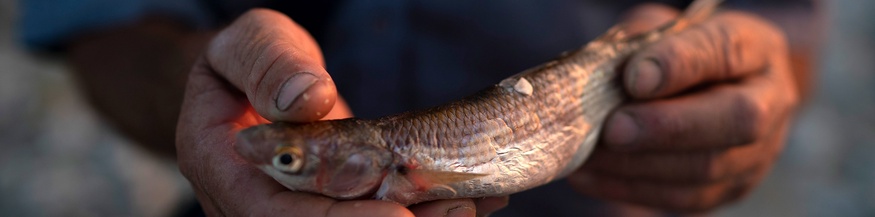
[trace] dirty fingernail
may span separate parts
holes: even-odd
[[[628,114],[624,112],[615,112],[606,123],[605,142],[608,147],[619,148],[629,148],[636,140],[641,130],[633,118]]]
[[[639,62],[634,66],[633,70],[626,83],[627,87],[633,95],[643,96],[652,95],[662,83],[662,74],[658,63],[652,59],[647,59]]]
[[[461,206],[454,207],[447,210],[445,217],[471,217],[476,216],[476,209],[473,207],[465,205],[459,205]]]
[[[314,75],[310,73],[305,72],[294,75],[283,83],[277,95],[276,102],[276,107],[281,111],[286,111],[295,101],[300,100],[308,100],[309,96],[305,92],[308,88],[318,81],[318,78]]]

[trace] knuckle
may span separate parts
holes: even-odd
[[[793,112],[800,104],[802,100],[802,94],[794,81],[790,80],[793,78],[782,81],[785,84],[780,87],[778,87],[782,97],[775,102],[778,111],[783,112]]]
[[[705,80],[715,73],[714,66],[719,66],[715,60],[719,60],[718,55],[714,55],[717,48],[711,39],[714,36],[709,31],[697,28],[692,31],[686,31],[674,37],[668,38],[655,47],[653,57],[662,68],[664,86],[669,91],[681,89],[691,85],[690,82]]]
[[[760,67],[765,67],[761,62],[767,58],[767,53],[771,53],[776,51],[783,52],[787,49],[786,41],[782,32],[775,26],[766,20],[755,15],[742,12],[733,11],[724,13],[718,16],[717,20],[711,29],[714,33],[715,39],[722,40],[722,44],[717,48],[722,50],[721,53],[726,62],[726,76],[738,76],[742,73],[756,70],[760,70]]]
[[[287,17],[275,11],[267,9],[251,9],[215,37],[211,43],[208,53],[212,55],[227,56],[219,60],[232,60],[232,63],[222,62],[215,63],[227,66],[222,68],[234,70],[226,73],[232,74],[230,79],[235,79],[240,82],[241,88],[249,94],[256,93],[265,77],[271,68],[277,61],[296,49],[293,42],[289,42],[287,30],[282,28],[277,22],[288,21]]]
[[[758,34],[768,36],[769,42],[777,43],[785,41],[775,39],[782,39],[784,36],[778,27],[769,20],[755,14],[739,11],[731,11],[720,14],[719,19],[728,25],[733,27],[740,26],[747,27],[754,30]]]
[[[725,172],[722,165],[719,161],[721,155],[721,151],[712,151],[707,154],[699,155],[697,156],[698,160],[695,164],[698,165],[693,173],[693,177],[692,178],[695,183],[706,184],[715,182],[720,180],[724,178],[724,174]]]
[[[732,102],[732,107],[729,119],[727,122],[731,124],[729,131],[734,136],[729,136],[730,141],[729,142],[734,145],[740,145],[753,143],[759,139],[761,130],[765,126],[761,123],[761,119],[766,116],[767,111],[766,107],[762,105],[755,100],[742,93],[738,93],[734,98]]]
[[[735,77],[738,72],[737,68],[744,62],[745,58],[750,58],[741,51],[746,50],[742,35],[732,22],[724,22],[719,20],[711,22],[697,29],[691,36],[696,45],[695,49],[701,50],[695,62],[699,66],[694,69],[703,74],[700,76],[705,80],[723,80]]]
[[[688,46],[686,40],[676,37],[671,40],[667,40],[659,46],[655,46],[655,50],[652,59],[655,60],[662,69],[667,87],[670,86],[674,79],[690,74],[690,72],[695,72],[694,68],[690,61],[694,54],[690,51],[696,51],[687,48]]]
[[[639,125],[641,132],[637,141],[647,141],[651,145],[656,146],[664,144],[671,144],[689,134],[689,130],[691,123],[669,108],[657,107],[638,107],[640,108],[630,109],[630,115],[636,119]]]
[[[650,118],[652,121],[648,124],[651,126],[645,126],[646,129],[653,129],[658,131],[662,131],[657,134],[663,134],[659,136],[667,140],[674,138],[681,138],[689,132],[689,128],[690,123],[683,118],[671,113],[666,112],[657,111],[651,114]],[[668,143],[673,141],[663,141]]]
[[[715,63],[724,63],[722,64],[716,64],[719,69],[718,79],[728,79],[746,71],[743,66],[748,65],[749,59],[756,56],[754,55],[748,55],[746,51],[750,50],[747,46],[751,45],[745,42],[744,38],[746,33],[745,31],[739,31],[731,22],[719,22],[711,28],[711,37],[715,38],[712,46],[715,51],[713,57]]]
[[[272,80],[266,79],[274,66],[281,62],[280,59],[282,59],[291,52],[291,46],[286,42],[267,39],[265,36],[257,40],[257,42],[263,45],[253,47],[249,53],[249,59],[254,61],[251,65],[250,71],[246,80],[246,89],[251,93],[257,93],[261,86]]]

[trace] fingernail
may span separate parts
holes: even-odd
[[[465,205],[459,205],[461,206],[454,207],[447,210],[445,217],[467,217],[476,216],[476,209],[472,207]]]
[[[309,97],[304,92],[318,80],[316,76],[310,73],[302,72],[294,75],[284,82],[280,89],[276,99],[276,107],[281,111],[286,111],[295,101],[302,100],[308,100]]]
[[[662,80],[662,76],[659,65],[654,59],[647,59],[639,62],[635,65],[633,70],[627,81],[627,87],[633,95],[651,95],[661,84]]]
[[[620,111],[612,115],[606,123],[605,142],[609,147],[614,147],[619,148],[626,147],[630,147],[637,138],[640,131],[639,127],[633,118],[625,112]]]

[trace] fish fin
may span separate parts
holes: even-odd
[[[664,32],[678,32],[692,25],[697,24],[702,22],[712,15],[717,8],[722,2],[724,0],[695,0],[686,8],[682,15],[673,21],[657,29],[657,31]]]
[[[625,23],[620,23],[612,27],[604,34],[594,41],[618,42],[635,40],[635,39],[647,37],[655,33],[666,32],[678,32],[692,25],[702,22],[712,15],[723,0],[694,0],[687,8],[680,17],[653,30],[632,35],[630,35],[624,30],[626,25]]]
[[[408,171],[407,175],[411,182],[418,187],[422,188],[427,189],[431,188],[435,186],[445,186],[449,184],[465,181],[485,176],[488,174],[469,173],[448,171],[442,171],[419,169],[413,169]]]
[[[699,23],[705,20],[712,15],[717,8],[722,2],[724,0],[695,0],[687,7],[683,14],[679,19],[684,20],[689,24],[694,24]]]
[[[453,195],[453,196],[457,195],[457,191],[448,185],[440,184],[434,184],[431,189],[428,190],[431,191],[436,191],[441,190],[445,191],[448,195]]]
[[[428,195],[432,195],[436,194],[443,195],[456,195],[457,191],[450,186],[450,184],[465,181],[484,176],[487,174],[440,171],[417,169],[410,169],[407,167],[400,167],[397,171],[391,175],[386,176],[378,189],[373,196],[374,199],[393,201],[406,206],[420,201],[424,198],[428,198]]]

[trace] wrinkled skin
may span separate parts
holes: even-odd
[[[700,25],[667,37],[635,55],[630,60],[623,75],[625,87],[633,100],[619,108],[608,119],[601,143],[581,169],[569,177],[569,181],[578,191],[595,197],[677,212],[702,212],[739,199],[757,185],[768,171],[782,149],[790,118],[800,98],[789,62],[787,42],[779,30],[762,19],[752,15],[733,11],[725,11],[714,16]],[[670,19],[677,14],[675,10],[656,5],[647,5],[632,12],[630,18],[634,24],[629,27],[635,31],[650,28]]]
[[[506,205],[506,198],[462,199],[435,201],[404,207],[391,202],[372,200],[358,200],[338,201],[322,196],[289,190],[237,155],[233,149],[236,142],[235,135],[242,129],[271,121],[301,122],[348,117],[352,115],[343,102],[339,100],[333,83],[323,66],[321,51],[306,31],[282,14],[268,10],[253,10],[243,15],[214,38],[203,57],[196,63],[190,73],[177,130],[177,152],[180,171],[191,183],[198,199],[209,216],[414,216],[473,216],[477,213],[484,214],[492,212]],[[282,85],[287,80],[303,73],[313,77],[308,88],[297,85]]]

